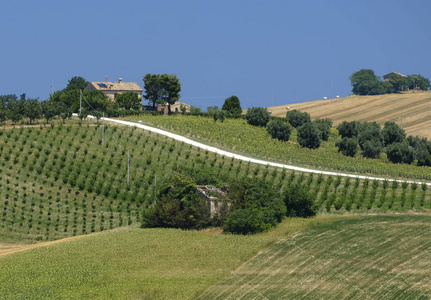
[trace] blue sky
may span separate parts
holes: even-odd
[[[208,106],[221,106],[226,98],[232,95],[238,96],[243,108],[287,104],[320,99],[338,95],[342,97],[350,94],[351,88],[348,76],[362,68],[371,68],[380,76],[393,71],[408,75],[419,74],[431,79],[431,17],[431,0],[407,1],[350,0],[336,1],[178,1],[43,1],[3,1],[0,5],[0,94],[22,94],[43,100],[48,98],[52,84],[55,90],[63,89],[72,76],[83,76],[87,81],[119,80],[136,82],[142,87],[145,73],[162,73],[177,74],[182,86],[181,101],[198,106],[205,110]]]

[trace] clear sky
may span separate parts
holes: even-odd
[[[55,90],[63,89],[72,76],[81,76],[90,81],[117,81],[120,76],[125,81],[137,82],[143,88],[143,76],[147,73],[162,73],[177,74],[182,86],[181,101],[201,107],[204,111],[208,106],[221,106],[226,98],[232,95],[238,96],[243,107],[280,105],[351,94],[349,75],[363,68],[373,69],[378,76],[394,71],[407,75],[419,74],[431,79],[431,1],[380,0],[299,1],[244,1],[226,0],[212,1],[163,0],[151,1],[43,1],[15,1],[0,2],[0,94],[22,94],[42,100],[48,99],[52,84]]]

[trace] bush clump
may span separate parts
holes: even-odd
[[[289,123],[295,128],[297,128],[305,124],[306,123],[311,122],[311,120],[310,115],[306,112],[301,112],[297,110],[291,110],[286,113],[286,117]]]
[[[268,123],[270,119],[270,114],[267,110],[266,108],[258,107],[248,108],[246,115],[246,120],[249,125],[265,127]]]
[[[268,123],[267,128],[268,133],[270,134],[272,138],[275,138],[281,141],[288,141],[290,137],[292,131],[292,127],[289,123],[284,122],[280,119],[274,119]]]

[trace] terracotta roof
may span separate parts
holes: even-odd
[[[383,78],[386,78],[390,76],[391,75],[398,75],[402,77],[409,77],[407,76],[397,72],[392,72],[390,73],[389,73],[385,75],[383,75]]]
[[[91,90],[112,91],[138,91],[142,93],[142,89],[137,83],[133,82],[91,82],[84,90],[84,91]]]

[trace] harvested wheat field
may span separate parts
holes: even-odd
[[[393,121],[402,126],[407,135],[427,137],[431,139],[431,91],[422,92],[420,91],[411,91],[406,93],[369,96],[358,96],[354,95],[343,98],[313,101],[301,103],[270,107],[267,109],[275,116],[284,117],[287,111],[295,109],[307,112],[311,115],[312,119],[323,118],[331,118],[336,126],[343,121],[376,121],[382,125],[388,121]]]

